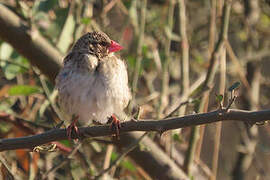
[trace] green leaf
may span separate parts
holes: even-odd
[[[13,50],[12,46],[7,43],[4,42],[4,44],[3,42],[0,48],[0,59],[3,60],[8,60],[10,57],[13,51]],[[1,65],[2,67],[2,62]]]
[[[1,98],[0,105],[0,111],[3,112],[11,114],[14,113],[11,108],[15,103],[17,99],[18,98],[3,98],[2,100]]]
[[[42,91],[39,87],[27,85],[14,85],[16,86],[12,86],[8,91],[8,93],[10,96],[21,95],[27,96],[33,94],[37,93],[41,93]]]
[[[223,95],[219,94],[220,95],[216,95],[216,99],[219,103],[222,102],[223,98]]]
[[[238,88],[240,88],[238,87],[242,84],[240,82],[236,82],[230,87],[229,87],[228,91],[232,91]]]
[[[237,33],[241,41],[246,41],[248,39],[248,35],[246,31],[242,30],[244,31],[240,31]]]
[[[67,147],[71,147],[71,143],[70,140],[63,140],[59,141],[59,142]]]
[[[11,80],[16,77],[17,73],[19,72],[21,68],[18,66],[11,64],[9,64],[3,68],[4,74],[6,78],[6,79]]]
[[[262,16],[261,14],[260,21],[260,25],[264,28],[269,28],[270,26],[270,19],[269,15],[263,14]]]
[[[195,54],[195,58],[194,58],[197,63],[201,65],[205,62],[205,61],[202,55],[200,54]]]
[[[130,161],[126,160],[121,160],[120,165],[131,171],[135,171],[137,169],[135,167]],[[113,162],[117,159],[119,155],[115,152],[112,152],[111,157],[111,162]]]
[[[136,169],[134,165],[134,163],[133,165],[130,161],[126,160],[121,163],[121,165],[125,168],[133,172],[137,171],[136,170]]]
[[[200,99],[195,99],[191,102],[194,104],[194,111],[197,112],[199,111],[199,109],[201,101]]]
[[[17,74],[21,73],[26,72],[30,65],[29,64],[27,59],[21,56],[20,56],[14,52],[11,56],[9,61],[4,63],[6,64],[2,66],[2,69],[6,78],[6,79],[11,80],[16,77]]]
[[[82,18],[81,20],[81,24],[82,23],[86,25],[89,25],[91,21],[91,19],[89,18]]]
[[[13,126],[9,126],[11,125],[5,122],[1,122],[0,125],[0,132],[3,133],[3,134],[8,132],[8,130],[9,132],[12,127]]]
[[[142,47],[142,52],[143,56],[146,56],[148,52],[148,46],[144,45]]]
[[[136,66],[136,58],[133,56],[129,56],[127,57],[128,67],[133,70],[134,70]]]
[[[111,161],[115,161],[117,159],[118,155],[116,152],[112,152],[111,157]]]
[[[173,140],[178,142],[181,143],[183,142],[183,140],[180,136],[180,135],[175,133],[174,135],[173,133]]]

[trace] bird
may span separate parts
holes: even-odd
[[[126,63],[114,54],[114,53],[123,49],[121,45],[109,38],[104,32],[98,31],[93,31],[85,34],[78,39],[63,60],[63,66],[58,74],[56,78],[56,88],[58,91],[58,102],[61,109],[67,114],[73,117],[71,122],[67,129],[67,135],[70,140],[73,128],[78,135],[79,133],[77,123],[89,126],[94,121],[105,125],[111,118],[112,122],[110,127],[115,126],[117,136],[119,137],[120,121],[117,116],[123,112],[131,99],[131,95],[128,83],[128,73]]]

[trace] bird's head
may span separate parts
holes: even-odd
[[[100,58],[107,56],[110,53],[116,52],[121,50],[123,47],[114,41],[109,38],[105,33],[101,32],[93,31],[95,32],[91,32],[87,33],[80,38],[75,44],[72,50],[75,51],[86,50]]]

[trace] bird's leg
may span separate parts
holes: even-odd
[[[110,117],[112,118],[112,122],[110,126],[110,127],[112,130],[114,126],[116,130],[116,136],[118,140],[119,138],[119,130],[121,127],[120,120],[118,119],[117,118],[114,114]]]
[[[70,125],[68,126],[67,131],[67,135],[69,140],[71,140],[72,129],[73,130],[74,129],[76,134],[79,135],[80,134],[77,126],[76,125],[77,122],[79,118],[79,116],[75,116],[73,119],[72,117],[72,121]]]

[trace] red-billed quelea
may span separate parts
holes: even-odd
[[[71,133],[73,128],[78,134],[78,130],[75,123],[78,121],[82,124],[89,125],[93,120],[103,124],[107,123],[108,119],[112,117],[114,125],[116,125],[117,135],[119,135],[119,122],[115,115],[122,113],[131,98],[130,91],[128,85],[128,79],[127,68],[124,62],[113,54],[123,48],[119,44],[112,40],[103,32],[89,32],[81,37],[75,44],[70,52],[64,59],[64,66],[59,73],[56,79],[56,87],[59,92],[59,103],[61,108],[68,114],[75,117],[72,121],[67,130],[68,137],[71,138]]]

